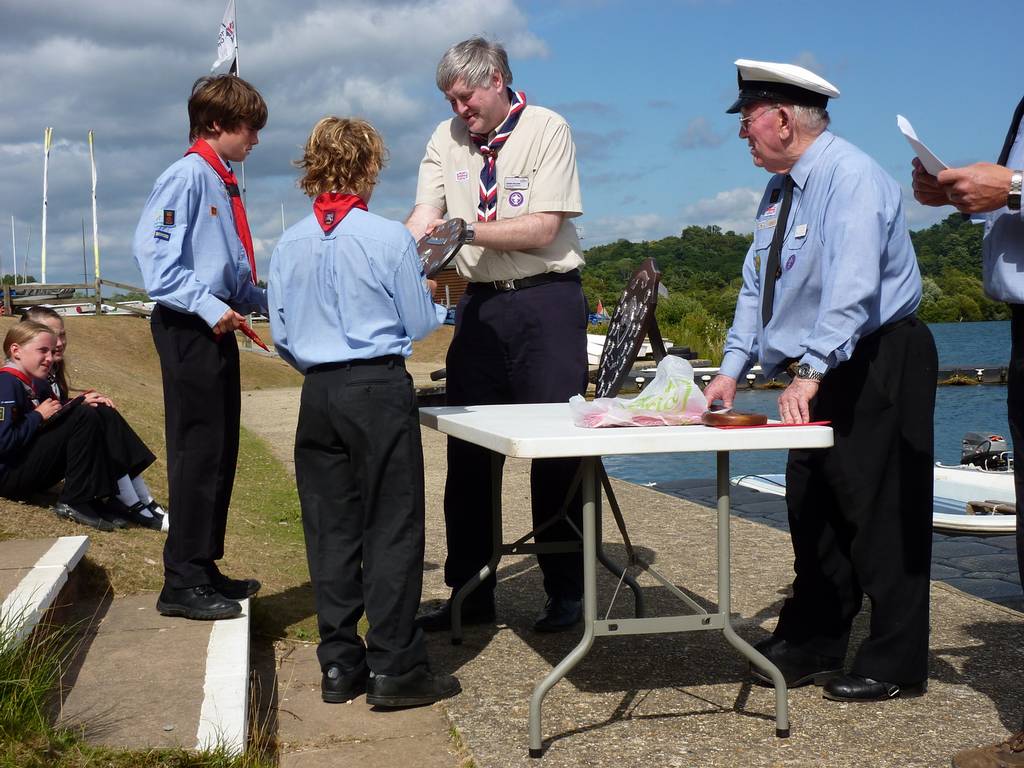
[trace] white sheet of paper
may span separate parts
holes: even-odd
[[[917,136],[909,121],[901,115],[897,115],[897,125],[915,152],[924,167],[930,174],[935,175],[948,168]]]

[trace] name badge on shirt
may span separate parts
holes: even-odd
[[[760,230],[770,229],[775,227],[777,222],[777,218],[773,218],[771,219],[757,222],[757,229]]]
[[[467,182],[469,179],[469,174],[468,170],[463,169],[456,172],[455,177],[457,182]]]
[[[794,238],[802,238],[806,236],[808,228],[806,224],[800,224],[795,227],[794,232]]]
[[[507,190],[527,190],[529,187],[529,180],[527,177],[515,176],[510,176],[504,178],[504,188]]]

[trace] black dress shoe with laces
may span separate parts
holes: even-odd
[[[51,507],[54,514],[60,518],[68,520],[106,532],[113,531],[114,527],[112,523],[102,518],[89,502],[72,505],[60,502]]]
[[[232,618],[241,614],[242,610],[240,603],[222,596],[211,584],[204,584],[193,587],[174,589],[164,586],[157,601],[157,609],[162,615],[199,620],[218,620]]]
[[[368,679],[366,690],[366,701],[368,705],[393,708],[429,705],[440,700],[451,697],[461,692],[461,687],[457,678],[451,675],[434,674],[424,665],[420,665],[401,675],[393,676],[374,675]]]
[[[794,688],[810,684],[821,686],[842,672],[842,659],[826,656],[802,649],[776,637],[772,637],[755,645],[755,648],[777,666],[784,677],[787,687]],[[750,668],[751,675],[757,682],[767,685],[774,685],[770,676],[751,663]]]
[[[369,677],[369,670],[365,663],[356,669],[346,672],[337,664],[332,663],[327,665],[322,674],[321,688],[322,700],[328,703],[345,703],[352,700],[366,691],[367,682]]]
[[[533,625],[533,631],[545,633],[554,633],[568,630],[581,621],[582,615],[582,605],[581,600],[561,597],[549,597],[543,610]]]
[[[211,577],[211,584],[221,595],[231,600],[242,600],[256,595],[261,588],[261,583],[255,579],[232,579],[218,572]]]
[[[461,615],[461,622],[463,626],[490,624],[495,623],[495,609],[493,596],[489,599],[479,598],[463,601]],[[447,600],[441,607],[416,617],[415,625],[425,632],[451,631],[451,601]]]
[[[824,687],[823,696],[829,700],[845,702],[875,702],[898,698],[910,698],[923,695],[927,689],[927,682],[908,684],[899,684],[880,681],[854,674],[847,674],[832,678]]]

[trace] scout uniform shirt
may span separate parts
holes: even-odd
[[[522,251],[500,251],[469,245],[462,247],[455,259],[459,273],[472,282],[518,279],[551,272],[566,273],[585,263],[575,228],[569,219],[583,213],[574,145],[568,124],[557,113],[527,103],[517,124],[498,153],[496,163],[498,193],[497,220],[540,212],[567,213],[553,242],[546,247]],[[470,222],[476,221],[476,211],[479,200],[479,182],[484,159],[470,139],[468,128],[462,120],[455,118],[440,123],[429,141],[419,170],[416,204],[429,205]]]
[[[1,371],[0,376],[0,473],[6,471],[7,462],[16,457],[20,450],[27,445],[43,422],[43,418],[35,409],[41,400],[34,381],[32,385],[25,383],[22,378],[9,371]]]
[[[212,329],[229,308],[244,314],[253,311],[266,312],[266,291],[253,285],[247,256],[234,224],[231,203],[225,184],[205,160],[197,154],[190,154],[173,163],[157,180],[146,204],[134,236],[133,253],[142,274],[147,292],[153,300],[174,310],[199,315]]]
[[[408,230],[401,224],[360,209],[353,209],[326,235],[312,213],[284,232],[272,256],[268,284],[271,329],[278,354],[303,374],[316,365],[394,355],[409,356],[412,351],[411,340],[423,338],[440,326],[447,310],[434,304],[425,284],[416,245]]]
[[[1019,211],[1011,211],[1005,207],[979,216],[985,225],[983,244],[983,273],[985,292],[991,298],[1015,304],[1024,304],[1024,207]],[[1005,166],[1015,170],[1024,167],[1024,123],[1022,121]]]
[[[795,184],[779,265],[781,273],[775,285],[774,312],[766,327],[762,327],[761,295],[771,244],[782,203],[783,174],[771,178],[759,207],[753,240],[743,265],[743,283],[719,372],[738,380],[758,358],[768,378],[779,372],[787,359],[795,359],[822,373],[850,358],[859,339],[885,325],[913,314],[921,300],[921,278],[903,212],[901,188],[873,159],[846,141],[826,130],[807,148],[790,172]]]

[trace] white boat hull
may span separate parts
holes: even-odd
[[[988,471],[970,466],[952,466],[936,464],[934,472],[934,497],[933,528],[937,530],[978,534],[1006,534],[1016,532],[1016,516],[1003,514],[973,515],[965,513],[968,501],[995,501],[1013,503],[1015,499],[1013,473],[1009,471]],[[777,496],[785,496],[785,474],[763,474],[734,476],[731,480],[733,485]]]

